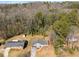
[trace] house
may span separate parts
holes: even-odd
[[[67,43],[68,46],[72,47],[77,46],[75,47],[79,47],[79,33],[70,33],[67,37],[66,39]]]
[[[8,57],[9,55],[9,51],[12,49],[17,49],[15,50],[20,49],[18,50],[26,48],[28,44],[28,41],[24,40],[9,40],[11,41],[6,41],[5,45],[4,56],[4,57]]]
[[[66,39],[67,42],[70,43],[74,43],[79,41],[79,27],[75,26],[71,26],[70,29],[70,31]]]
[[[70,34],[72,35],[70,35],[65,39],[70,42],[74,42],[78,40],[78,37],[75,35]]]
[[[7,41],[5,44],[5,48],[23,48],[27,47],[28,43],[28,41],[24,40],[9,40],[11,41]]]

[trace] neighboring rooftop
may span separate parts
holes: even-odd
[[[65,40],[72,41],[78,41],[79,39],[79,34],[78,33],[74,34],[70,33],[67,37],[67,39]]]

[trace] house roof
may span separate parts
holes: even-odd
[[[19,40],[17,41],[8,41],[5,43],[5,47],[24,47],[26,41],[28,43],[27,41],[23,40]]]
[[[32,41],[32,45],[34,45],[38,43],[40,43],[42,45],[48,45],[48,41],[44,39],[37,39],[39,40],[34,40]]]
[[[70,41],[75,41],[79,40],[79,35],[75,34],[70,34],[67,36],[67,40]]]

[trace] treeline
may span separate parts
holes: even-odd
[[[45,32],[48,31],[49,28],[52,24],[53,26],[53,24],[56,19],[55,18],[59,17],[54,14],[47,15],[42,13],[43,12],[37,12],[37,13],[30,18],[31,17],[27,18],[29,17],[25,17],[25,15],[20,15],[22,14],[11,17],[7,15],[4,15],[6,16],[2,18],[1,16],[0,25],[0,37],[7,38],[9,38],[16,35],[23,34],[29,35],[30,33],[31,35],[38,34],[36,35],[40,34],[45,35]],[[11,18],[8,18],[9,17]]]

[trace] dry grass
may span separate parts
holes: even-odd
[[[31,46],[29,46],[23,50],[20,54],[19,57],[30,57],[31,55]]]
[[[26,39],[24,34],[20,34],[22,35],[18,35],[8,39],[9,40],[28,40]]]
[[[0,53],[0,57],[3,57],[3,53]]]
[[[23,51],[20,49],[11,49],[9,52],[9,57],[16,57]]]
[[[55,57],[56,56],[54,48],[51,46],[45,46],[37,50],[36,55],[38,57]]]
[[[31,49],[29,45],[28,47],[27,47],[24,49],[11,49],[9,53],[9,56],[12,57],[30,57],[30,53]]]

